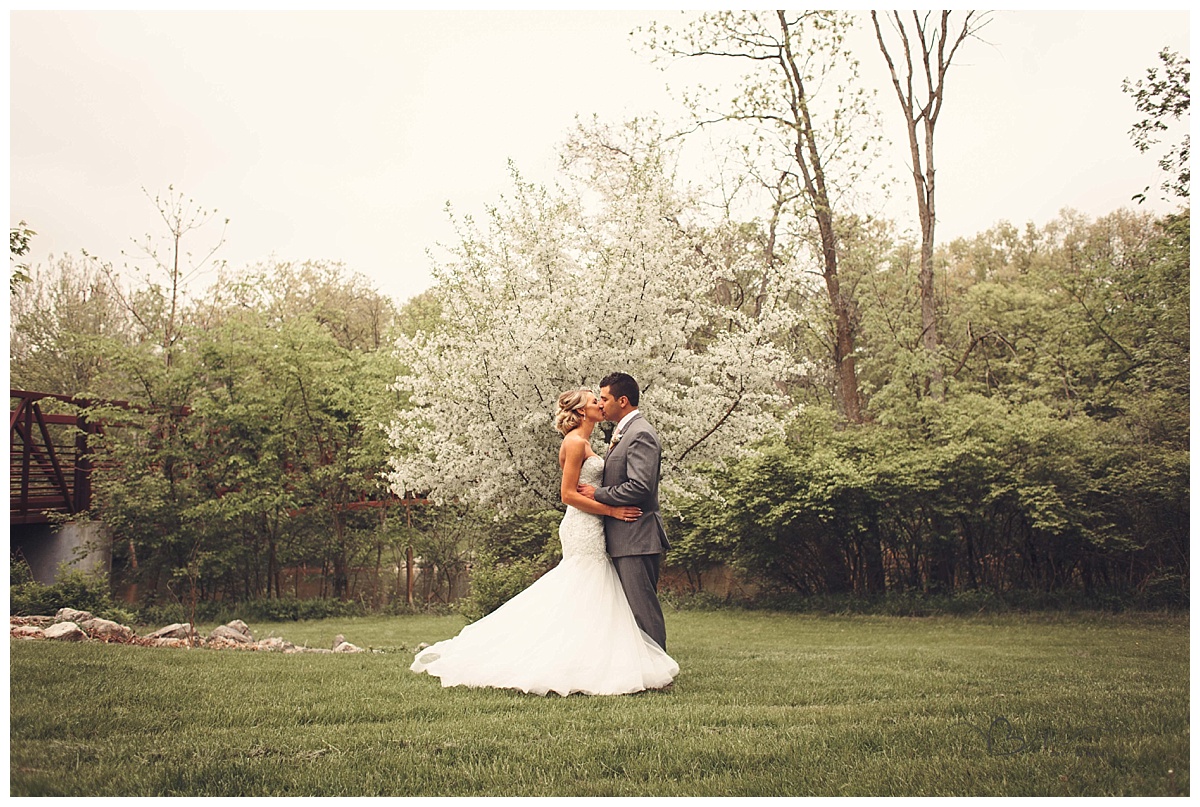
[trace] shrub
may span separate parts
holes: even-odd
[[[500,565],[480,565],[472,576],[471,596],[462,598],[455,606],[456,610],[470,621],[474,621],[496,609],[537,580],[547,570],[541,558],[516,559]]]
[[[456,605],[435,601],[423,603],[415,602],[411,607],[404,600],[396,600],[382,607],[377,613],[387,616],[410,616],[415,615],[438,616],[448,616],[460,612]]]
[[[246,620],[277,621],[293,621],[339,617],[360,616],[367,613],[366,607],[359,601],[344,601],[333,599],[312,599],[278,598],[246,601],[235,606],[245,615],[239,618]]]
[[[1182,575],[1163,572],[1152,576],[1141,586],[1137,599],[1138,604],[1144,607],[1154,608],[1158,607],[1177,608],[1185,608],[1189,605],[1188,586],[1188,580]]]
[[[11,565],[10,612],[15,615],[25,616],[38,615],[52,615],[62,608],[71,608],[90,612],[97,616],[104,616],[115,608],[108,590],[108,582],[102,578],[65,566],[60,567],[58,580],[52,584],[43,584],[33,580],[24,561],[14,561]],[[17,567],[25,567],[23,571]]]
[[[735,602],[732,598],[722,598],[710,592],[704,591],[690,592],[664,589],[659,591],[659,598],[662,605],[678,610],[709,611],[721,610],[728,608],[740,607],[744,604]]]
[[[563,515],[555,509],[521,514],[505,519],[499,519],[482,536],[471,574],[471,593],[456,604],[455,609],[472,622],[491,612],[536,581],[540,576],[557,564],[562,555],[557,530]]]
[[[252,623],[256,621],[274,622],[308,620],[365,615],[368,611],[361,602],[330,599],[312,599],[304,600],[287,597],[276,599],[261,599],[242,601],[200,601],[196,603],[195,616],[196,623],[227,623],[236,619]],[[138,623],[146,625],[162,625],[192,621],[192,616],[187,605],[176,603],[146,605],[138,610]]]

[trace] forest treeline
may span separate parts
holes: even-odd
[[[902,313],[881,308],[863,313],[875,322],[863,376],[877,392],[872,399],[872,424],[840,429],[825,411],[813,406],[792,424],[789,437],[722,475],[722,500],[700,500],[685,508],[673,558],[700,580],[705,568],[725,558],[795,594],[987,591],[1134,595],[1149,603],[1186,602],[1189,569],[1187,217],[1154,224],[1118,215],[1090,225],[1065,226],[1056,234],[999,230],[950,250],[947,283],[956,289],[955,316],[947,320],[953,359],[945,401],[934,402],[920,392],[920,376],[910,372],[914,351],[893,339],[890,324],[905,321]],[[908,334],[915,335],[915,314],[909,312]]]
[[[830,386],[810,377],[793,388],[785,433],[714,475],[703,495],[676,497],[669,562],[699,590],[716,566],[730,565],[762,592],[827,593],[1073,591],[1184,602],[1189,578],[1189,217],[1119,212],[1095,221],[1068,214],[1042,228],[1002,225],[938,251],[939,281],[944,303],[945,397],[938,401],[925,388],[911,244],[864,243],[862,253],[881,257],[860,267],[861,369],[869,420],[850,426],[836,412]],[[185,597],[193,585],[199,600],[296,596],[283,570],[304,567],[320,579],[324,596],[392,602],[400,595],[407,547],[436,581],[421,594],[445,601],[474,568],[489,602],[501,600],[555,561],[556,512],[504,522],[465,507],[415,507],[411,523],[404,507],[353,506],[395,498],[381,479],[391,451],[384,427],[406,396],[391,388],[404,358],[391,348],[395,334],[438,327],[440,306],[429,293],[398,309],[343,266],[314,263],[264,265],[218,283],[198,299],[180,299],[171,325],[170,289],[153,284],[121,291],[98,265],[66,256],[38,269],[15,297],[10,345],[12,382],[18,388],[136,403],[143,409],[100,407],[91,416],[108,422],[97,473],[95,514],[113,528],[114,582],[149,602]],[[799,350],[822,334],[814,329],[795,333]]]

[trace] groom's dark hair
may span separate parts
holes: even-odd
[[[634,378],[626,373],[614,372],[603,378],[600,383],[600,388],[607,387],[615,400],[621,397],[628,398],[630,405],[634,407],[638,406],[640,395],[640,389]]]

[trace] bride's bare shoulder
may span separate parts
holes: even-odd
[[[564,437],[559,454],[560,465],[564,465],[569,461],[573,460],[578,462],[582,462],[588,452],[589,445],[587,440],[580,436],[575,434],[569,434]]]

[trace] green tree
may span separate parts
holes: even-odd
[[[353,569],[361,568],[373,548],[376,577],[380,574],[384,524],[370,508],[389,498],[380,475],[388,454],[384,423],[399,401],[388,385],[398,371],[384,338],[395,318],[391,304],[339,265],[304,264],[267,266],[213,292],[214,298],[231,300],[227,313],[196,348],[202,353],[202,380],[194,415],[204,420],[211,460],[205,471],[213,493],[205,506],[232,530],[251,528],[243,547],[254,547],[254,556],[240,567],[254,573],[241,582],[248,596],[281,596],[280,566],[313,563],[322,569],[329,593],[341,599],[351,595]]]
[[[17,259],[27,254],[30,248],[30,242],[36,232],[28,228],[24,221],[20,221],[17,227],[10,228],[10,294],[14,295],[21,284],[29,281],[29,266],[24,263],[16,263]]]
[[[124,399],[131,392],[111,372],[110,354],[114,345],[129,344],[131,337],[130,323],[124,308],[118,304],[107,279],[93,263],[68,256],[61,256],[34,268],[29,279],[11,296],[10,309],[9,365],[12,385],[17,388],[70,396]]]
[[[231,278],[221,274],[201,298],[190,297],[180,257],[205,218],[183,208],[175,195],[159,207],[170,236],[166,253],[147,245],[152,267],[139,284],[121,285],[121,274],[103,266],[131,327],[124,343],[103,342],[110,375],[125,380],[134,409],[107,408],[92,415],[109,421],[97,491],[98,510],[122,539],[115,560],[119,572],[151,599],[168,595],[181,599],[281,597],[283,593],[282,569],[287,565],[319,568],[327,594],[348,599],[372,548],[379,549],[385,529],[379,505],[389,498],[380,476],[387,454],[386,422],[401,399],[388,386],[397,373],[389,344],[396,313],[391,303],[339,264],[317,262],[264,264]],[[381,552],[374,553],[375,577],[379,578]],[[165,284],[154,278],[155,271],[167,274]]]
[[[787,442],[773,442],[720,473],[720,501],[695,497],[682,503],[676,564],[698,568],[708,557],[723,556],[767,589],[803,595],[948,594],[972,589],[996,597],[1033,598],[1081,592],[1096,598],[1113,595],[1150,605],[1186,602],[1188,571],[1188,228],[1185,214],[1163,219],[1123,212],[1094,221],[1070,214],[1042,228],[1001,226],[947,249],[948,342],[963,359],[947,379],[947,399],[939,404],[921,396],[920,314],[915,295],[916,250],[890,242],[885,229],[864,231],[846,250],[844,268],[879,266],[865,280],[863,379],[874,387],[871,424],[842,430],[831,408],[808,406],[791,425]]]
[[[1155,67],[1148,68],[1146,78],[1132,82],[1127,78],[1122,84],[1122,91],[1133,96],[1136,111],[1147,116],[1132,126],[1130,135],[1135,147],[1143,154],[1161,142],[1160,137],[1170,131],[1172,121],[1176,122],[1190,118],[1190,61],[1165,47],[1159,54],[1163,72]],[[1181,138],[1169,147],[1157,164],[1168,176],[1162,181],[1162,189],[1186,200],[1190,195],[1190,133],[1185,125]],[[1147,188],[1133,198],[1144,201]]]

